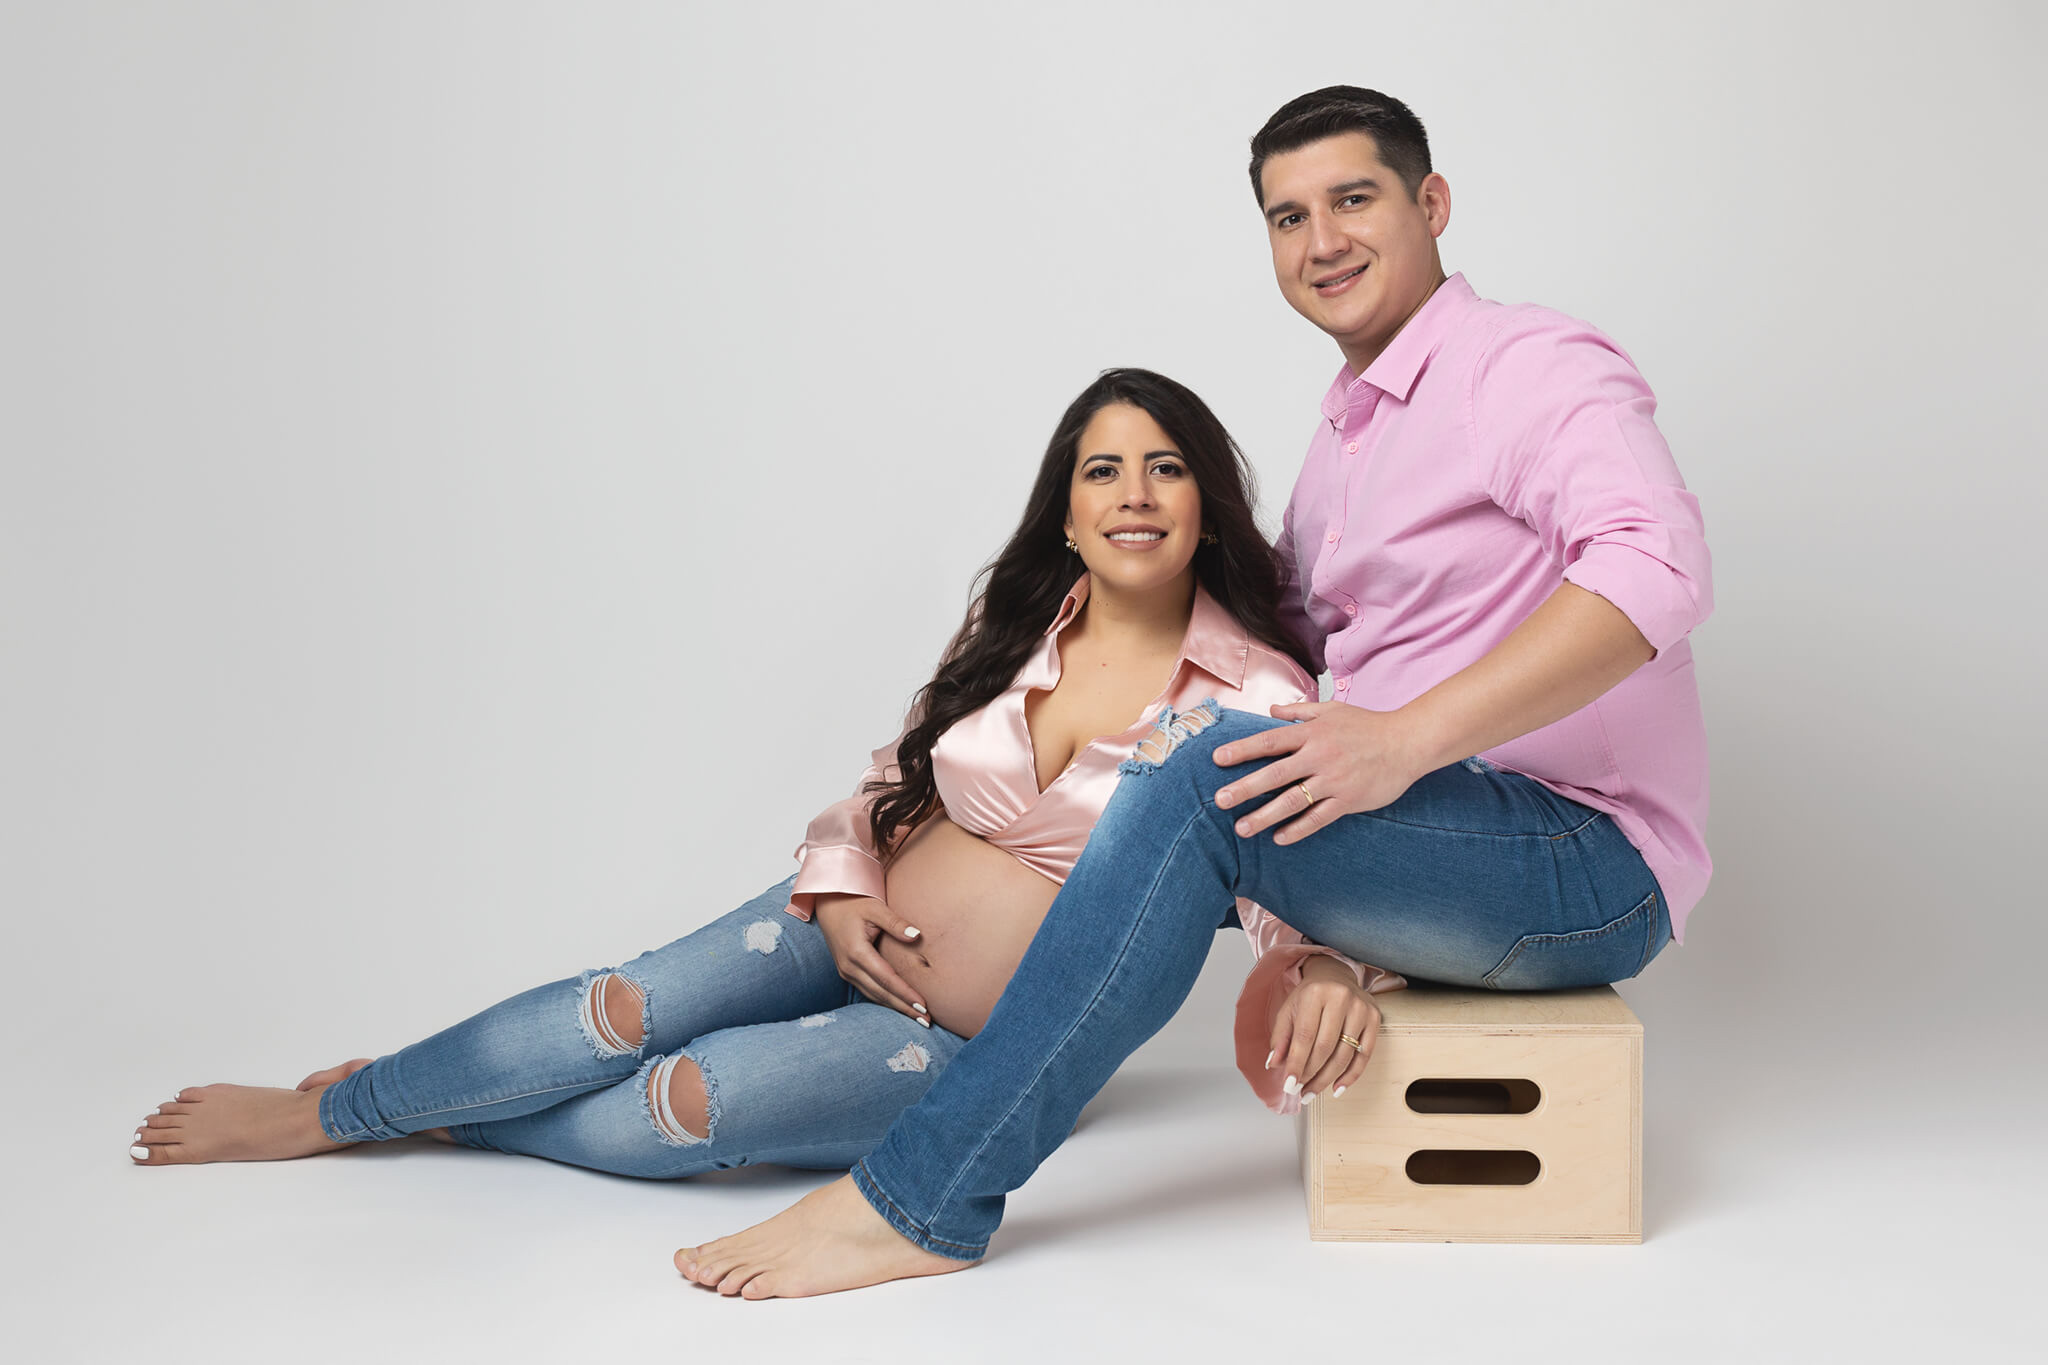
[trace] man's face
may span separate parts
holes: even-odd
[[[1350,131],[1271,157],[1261,170],[1264,209],[1277,282],[1290,305],[1337,341],[1355,372],[1364,370],[1444,279],[1435,243],[1449,221],[1449,185],[1435,173],[1425,178],[1413,199],[1398,175],[1382,163],[1373,137]]]

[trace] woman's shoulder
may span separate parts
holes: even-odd
[[[1242,690],[1249,699],[1261,705],[1283,704],[1301,700],[1317,700],[1319,692],[1318,681],[1289,655],[1256,639],[1248,638],[1245,677]]]
[[[1187,657],[1204,668],[1221,686],[1218,699],[1239,709],[1262,709],[1267,706],[1317,698],[1317,681],[1285,652],[1255,637],[1246,626],[1205,591],[1198,588],[1194,617],[1190,627]]]

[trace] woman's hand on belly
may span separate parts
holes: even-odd
[[[915,942],[922,932],[884,902],[867,897],[848,895],[819,895],[812,915],[829,947],[841,977],[869,999],[926,1023],[926,1006],[920,994],[900,976],[877,947],[877,942],[893,945]]]
[[[923,931],[914,943],[885,937],[878,946],[879,955],[927,1008],[933,1021],[966,1038],[982,1028],[1057,893],[1059,887],[1011,855],[939,815],[909,836],[887,867],[885,894],[892,910]]]

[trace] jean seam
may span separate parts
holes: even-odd
[[[1526,949],[1538,946],[1590,943],[1628,928],[1646,909],[1653,918],[1659,892],[1652,891],[1644,901],[1609,923],[1596,928],[1565,934],[1531,934],[1522,936],[1499,964],[1482,979],[1490,986],[1516,962]],[[1640,973],[1644,964],[1640,959],[1635,972]]]
[[[1364,817],[1407,828],[1479,838],[1509,840],[1541,840],[1556,842],[1571,838],[1583,832],[1602,818],[1602,813],[1594,810],[1582,823],[1560,833],[1535,832],[1531,833],[1470,830],[1424,823],[1391,816],[1382,811],[1357,812],[1343,818]]]
[[[890,1198],[868,1168],[864,1156],[856,1165],[856,1188],[873,1191],[873,1197],[882,1201],[903,1227],[913,1230],[925,1242],[977,1253],[977,1257],[986,1253],[987,1244],[962,1244],[938,1237],[925,1225],[912,1218]]]
[[[1044,1060],[1029,1082],[1019,1088],[1013,1104],[985,1133],[980,1143],[959,1166],[952,1180],[936,1201],[936,1208],[943,1208],[951,1201],[955,1190],[994,1140],[996,1135],[1023,1106],[1049,1069],[1092,1015],[1148,915],[1167,868],[1172,862],[1187,834],[1203,816],[1203,802],[1190,816],[1158,862],[1158,872],[1141,900],[1138,914],[1133,918],[1129,934],[1105,972],[1103,983],[1090,998],[1069,1030],[1047,1053]],[[880,1186],[869,1173],[869,1180],[880,1194]],[[923,1235],[930,1236],[927,1224]]]
[[[390,1116],[380,1116],[382,1126],[389,1126],[421,1118],[461,1112],[486,1107],[490,1105],[521,1100],[568,1090],[588,1090],[594,1085],[610,1082],[587,1082],[580,1084],[568,1084],[446,1107]],[[373,1132],[371,1127],[360,1127],[347,1134],[328,1134],[329,1140],[339,1142],[354,1141]]]
[[[1649,929],[1645,936],[1643,953],[1632,976],[1641,974],[1651,960],[1656,947],[1657,902],[1660,892],[1652,892],[1650,898]]]

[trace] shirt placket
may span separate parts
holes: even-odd
[[[1378,406],[1382,391],[1370,385],[1361,385],[1347,403],[1344,420],[1337,433],[1339,478],[1335,481],[1336,507],[1332,509],[1319,554],[1317,573],[1318,584],[1333,584],[1338,578],[1327,571],[1327,562],[1338,553],[1348,527],[1351,491],[1358,486],[1358,465],[1369,456],[1369,428]],[[1327,599],[1341,608],[1349,623],[1356,623],[1360,607],[1350,594],[1332,586],[1322,589]],[[1348,701],[1351,682],[1348,672],[1337,672],[1333,682],[1336,701]]]

